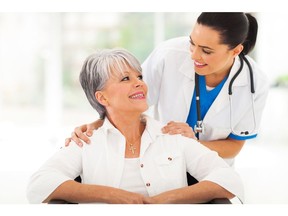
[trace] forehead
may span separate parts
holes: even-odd
[[[190,35],[193,42],[198,45],[213,47],[213,46],[220,45],[220,36],[219,32],[215,30],[208,26],[203,25],[196,23],[192,31],[191,35]]]
[[[122,61],[115,61],[110,65],[110,69],[109,67],[111,73],[115,75],[118,74],[122,74],[127,71],[131,70],[131,66],[124,60],[120,60]]]
[[[119,63],[121,64],[115,63],[110,66],[110,70],[111,78],[114,77],[114,78],[116,77],[120,77],[128,74],[135,73],[139,74],[140,72],[128,64],[124,61],[123,62]]]

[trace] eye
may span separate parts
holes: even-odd
[[[122,78],[121,81],[126,81],[130,80],[129,76],[126,76]]]
[[[139,75],[138,78],[139,80],[143,80],[143,76],[141,75]]]
[[[203,52],[208,55],[212,54],[213,52],[203,49]]]
[[[196,46],[195,45],[191,39],[189,41],[192,46]]]

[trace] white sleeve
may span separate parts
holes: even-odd
[[[211,150],[194,140],[186,137],[181,137],[181,141],[184,145],[184,150],[186,159],[187,169],[188,172],[199,181],[207,180],[215,183],[219,185],[229,191],[243,201],[244,197],[244,189],[242,181],[238,173],[231,167],[219,156],[217,152]]]
[[[164,62],[165,56],[165,52],[161,45],[152,52],[144,62],[142,65],[142,69],[143,79],[147,85],[148,87],[148,102],[149,106],[156,105],[159,99],[159,95],[161,86],[162,78],[164,70],[165,64],[165,60]]]
[[[41,203],[60,185],[64,182],[68,180],[73,180],[82,173],[82,162],[81,164],[82,156],[82,149],[74,143],[71,143],[68,147],[64,147],[58,152],[44,163],[39,170],[34,173],[31,177],[28,183],[27,190],[27,198],[30,203]]]

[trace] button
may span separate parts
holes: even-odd
[[[149,187],[150,187],[150,183],[146,183],[146,186]]]
[[[172,158],[170,157],[167,158],[169,159],[167,160],[172,161]]]
[[[145,166],[142,164],[139,166],[142,168]]]

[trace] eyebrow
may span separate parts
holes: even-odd
[[[199,47],[207,49],[214,51],[214,49],[210,48],[211,47],[199,45]],[[190,39],[190,43],[193,43],[194,44],[192,39],[190,35],[189,37]]]

